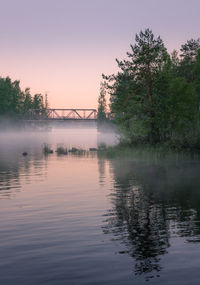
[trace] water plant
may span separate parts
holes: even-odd
[[[86,150],[79,148],[73,147],[68,151],[71,153],[75,155],[82,155],[86,153]]]
[[[64,146],[61,146],[57,147],[56,151],[58,155],[67,155],[67,152],[68,154],[67,148],[63,147]]]
[[[107,147],[105,143],[100,143],[98,146],[98,150],[102,151],[107,149]]]
[[[89,151],[97,151],[97,148],[89,148]]]
[[[74,153],[79,151],[79,149],[75,147],[73,147],[68,151]]]
[[[43,152],[45,155],[50,154],[54,153],[53,152],[53,150],[46,144],[44,144],[43,148]]]

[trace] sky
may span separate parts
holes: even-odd
[[[1,42],[0,63],[0,76],[4,77],[9,76],[13,80],[20,80],[22,89],[29,87],[32,94],[38,93],[47,94],[51,108],[96,108],[100,85],[102,72],[107,75],[117,72],[116,58],[121,59],[126,58],[126,52],[130,50],[130,44],[134,44],[135,34],[146,28],[150,28],[156,36],[160,35],[170,53],[174,49],[179,49],[187,40],[200,37],[200,0],[5,0],[0,0],[0,36]]]

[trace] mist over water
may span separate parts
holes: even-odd
[[[96,125],[90,124],[85,126],[81,124],[76,124],[74,128],[73,125],[65,123],[66,124],[56,125],[32,126],[18,129],[9,127],[3,130],[0,129],[0,151],[1,163],[4,159],[5,162],[10,161],[10,162],[18,158],[23,152],[27,152],[30,154],[41,154],[44,144],[47,144],[55,150],[59,146],[64,146],[69,149],[73,147],[79,148],[87,150],[90,148],[96,148],[103,143],[107,145],[113,145],[118,142],[119,136],[111,129],[109,127],[107,132],[105,127],[103,132],[98,131]]]
[[[44,143],[48,144],[55,150],[58,145],[63,145],[68,148],[74,147],[86,149],[97,147],[101,142],[111,146],[117,142],[118,135],[110,131],[101,133],[94,127],[73,126],[67,127],[61,126],[50,128],[43,128],[20,130],[5,130],[0,132],[0,272],[0,284],[78,284],[147,284],[199,284],[200,242],[200,163],[198,158],[194,159],[186,158],[165,160],[149,159],[148,154],[138,158],[134,154],[122,157],[108,158],[98,152],[88,151],[83,154],[69,154],[61,157],[56,153],[44,155],[42,149]],[[29,154],[26,156],[21,155],[25,150]]]

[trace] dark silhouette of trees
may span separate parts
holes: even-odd
[[[42,94],[35,94],[33,97],[30,93],[30,89],[26,87],[25,91],[22,91],[20,87],[20,81],[14,80],[16,81],[12,81],[9,77],[4,78],[0,77],[0,116],[19,117],[19,118],[23,116],[28,110],[32,108],[40,110],[45,109],[45,105],[48,106],[48,104],[47,97],[45,102]]]
[[[112,116],[119,127],[124,133],[130,143],[149,143],[153,145],[161,143],[179,148],[200,148],[199,110],[200,102],[200,39],[187,41],[187,43],[181,46],[180,57],[176,50],[169,56],[163,42],[160,37],[155,37],[151,30],[147,29],[137,34],[135,38],[135,44],[131,46],[131,52],[127,52],[127,59],[120,61],[116,59],[120,72],[109,76],[102,75],[107,84],[107,90],[110,95],[110,107]]]

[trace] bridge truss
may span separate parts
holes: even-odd
[[[28,120],[55,120],[53,121],[60,120],[82,120],[80,121],[86,120],[90,121],[93,120],[97,120],[97,110],[95,109],[40,109],[30,109],[27,114],[27,116],[26,116]]]

